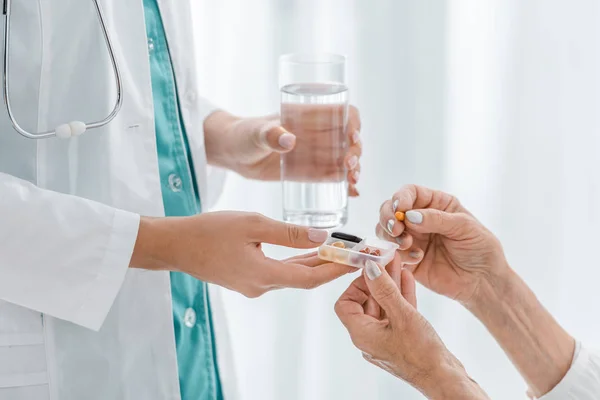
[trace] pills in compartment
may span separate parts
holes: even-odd
[[[378,249],[370,249],[369,247],[365,247],[365,248],[360,250],[359,252],[365,254],[377,256],[381,256],[381,251]]]
[[[318,253],[320,258],[326,261],[339,263],[359,268],[363,268],[367,260],[372,260],[382,265],[386,265],[393,259],[395,252],[398,248],[397,244],[384,241],[374,238],[363,238],[339,232],[333,232],[328,239],[319,249]]]

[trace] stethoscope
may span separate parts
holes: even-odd
[[[3,75],[3,91],[5,103],[10,121],[16,131],[24,137],[32,139],[41,139],[53,137],[68,138],[79,136],[88,130],[99,128],[107,125],[116,117],[121,108],[123,100],[123,94],[122,79],[115,56],[111,40],[109,36],[103,14],[97,0],[92,0],[95,6],[96,11],[102,30],[105,41],[110,57],[116,82],[117,98],[114,108],[110,114],[104,119],[100,121],[88,123],[77,121],[63,124],[59,126],[53,131],[49,131],[37,133],[31,133],[22,128],[16,120],[12,111],[9,94],[9,58],[10,30],[11,0],[4,0],[3,13],[5,17],[4,44]]]

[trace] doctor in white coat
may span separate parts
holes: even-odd
[[[148,400],[181,399],[169,275],[168,271],[184,272],[206,282],[218,284],[252,297],[280,287],[312,288],[349,272],[346,267],[320,262],[311,255],[281,262],[267,259],[260,250],[260,242],[300,248],[315,247],[325,239],[322,231],[290,226],[258,215],[243,213],[208,213],[192,217],[161,218],[165,215],[157,143],[158,104],[153,96],[154,79],[145,16],[149,2],[140,0],[101,0],[102,7],[123,78],[124,102],[120,113],[109,125],[72,139],[27,140],[14,131],[5,112],[0,112],[0,399],[56,400],[107,399]],[[10,96],[15,116],[24,128],[35,132],[50,130],[66,121],[103,119],[112,109],[116,97],[113,71],[92,0],[12,0]],[[182,125],[187,137],[200,202],[206,211],[219,194],[223,173],[209,170],[208,164],[231,169],[252,179],[278,179],[278,153],[293,147],[295,138],[267,118],[241,119],[215,109],[198,96],[189,1],[159,0],[161,21],[166,35]],[[213,299],[217,355],[224,399],[236,398],[219,304]],[[359,124],[355,109],[350,119],[351,143],[346,160],[351,195],[356,195],[360,153]],[[167,183],[176,192],[182,182],[176,179]]]

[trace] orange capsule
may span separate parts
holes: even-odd
[[[338,241],[333,243],[332,242],[331,246],[343,249],[347,247],[345,245],[343,241]]]
[[[395,212],[395,218],[399,221],[403,222],[405,219],[405,213],[400,211],[396,211],[398,212]]]

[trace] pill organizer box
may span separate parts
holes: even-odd
[[[396,251],[399,247],[397,244],[374,238],[361,238],[343,233],[337,232],[332,232],[325,243],[319,247],[318,254],[320,259],[347,265],[358,268],[364,268],[367,260],[371,260],[384,267],[393,260]],[[379,250],[380,256],[362,253],[360,251],[367,248],[372,251]],[[331,245],[337,242],[343,242],[346,248],[338,248]]]

